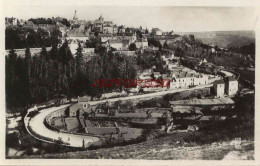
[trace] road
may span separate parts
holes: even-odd
[[[221,70],[221,72],[225,74],[227,76],[234,76],[234,74],[225,70]]]
[[[59,140],[59,138],[66,143],[68,143],[73,147],[82,147],[83,145],[83,139],[86,147],[90,145],[92,143],[100,140],[98,137],[81,135],[78,135],[66,133],[54,131],[47,128],[44,124],[45,117],[49,114],[59,109],[70,106],[69,105],[69,104],[58,107],[53,107],[39,111],[39,113],[33,117],[32,118],[25,116],[25,125],[29,133],[38,139],[42,141],[49,142],[48,140],[44,140],[44,138],[48,138],[56,140]],[[146,98],[164,95],[168,94],[173,93],[189,90],[189,91],[199,89],[205,88],[214,86],[211,84],[207,85],[204,85],[191,88],[183,89],[176,89],[164,91],[153,93],[134,96],[132,96],[117,98],[103,100],[97,101],[91,101],[90,104],[93,105],[106,102],[109,100],[110,102],[114,102],[120,100],[126,100],[135,99]],[[43,137],[42,139],[37,136],[33,135],[28,129],[29,125],[32,131]]]
[[[28,119],[30,117],[26,117],[26,127],[29,126],[30,126],[33,131],[39,135],[45,137],[57,140],[59,139],[59,137],[65,142],[70,144],[70,146],[75,147],[82,147],[83,145],[83,139],[84,141],[86,146],[85,147],[89,146],[92,142],[97,141],[99,141],[99,138],[90,136],[78,135],[77,135],[66,133],[59,132],[48,129],[44,124],[45,117],[49,114],[59,109],[69,106],[70,105],[62,105],[64,106],[57,107],[53,107],[46,109],[41,110],[37,115],[32,118]],[[38,136],[33,136],[36,137]]]
[[[168,94],[180,92],[185,91],[187,91],[199,89],[210,87],[214,86],[212,85],[214,84],[210,84],[206,85],[202,85],[191,88],[181,89],[174,89],[170,90],[170,89],[166,91],[156,92],[147,94],[131,96],[116,98],[107,99],[96,101],[89,101],[90,106],[91,105],[95,105],[103,103],[108,101],[110,102],[114,102],[120,100],[128,100],[135,99],[146,98],[160,96]]]

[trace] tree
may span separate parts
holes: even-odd
[[[131,100],[127,100],[125,103],[126,108],[133,109],[133,105],[134,105],[132,101]]]
[[[27,46],[31,48],[35,48],[39,47],[40,43],[40,39],[36,32],[35,31],[31,29],[32,30],[29,30],[26,41]]]
[[[16,27],[18,28],[11,27],[7,27],[5,30],[5,48],[8,49],[18,49],[25,48],[26,40],[25,32],[24,32],[22,28]]]
[[[158,50],[156,53],[156,59],[160,60],[162,55],[161,54]]]
[[[27,70],[28,75],[28,79],[30,80],[31,74],[31,53],[29,48],[28,46],[25,50],[25,58]]]
[[[118,100],[114,102],[114,107],[118,108],[122,105],[122,101],[120,100]]]
[[[52,31],[51,36],[51,41],[52,41],[51,45],[54,46],[52,45],[57,46],[59,46],[57,45],[61,43],[62,32],[58,29],[56,28]]]
[[[51,43],[50,36],[47,30],[40,28],[38,28],[37,33],[37,35],[39,39],[39,44],[37,45],[42,46],[49,46],[47,47],[51,46]]]
[[[6,59],[6,96],[7,108],[9,109],[16,108],[15,110],[17,113],[17,108],[24,108],[30,103],[30,92],[28,72],[28,64],[26,60],[30,58],[27,57],[30,57],[30,53],[29,49],[26,49],[26,58],[17,57],[17,56],[14,50],[11,50],[8,57]]]
[[[184,53],[182,49],[178,47],[177,47],[175,51],[175,56],[180,57],[182,57]]]
[[[126,33],[130,33],[131,31],[131,29],[127,27],[125,30]]]
[[[40,53],[40,58],[46,60],[44,61],[49,61],[49,58],[48,53],[45,46],[43,46]]]
[[[145,34],[149,34],[149,31],[146,27]]]
[[[33,19],[35,18],[31,18],[27,21],[31,21],[35,24],[55,24],[55,20],[54,22],[53,19],[49,18],[45,19],[47,18],[39,18]]]
[[[43,74],[43,66],[45,66],[46,77],[47,75],[47,70],[48,72],[47,63],[49,62],[49,58],[48,53],[45,46],[43,46],[40,53],[40,57],[41,63],[40,71],[41,75],[40,73],[41,77]]]
[[[59,49],[59,55],[57,60],[63,64],[63,65],[67,65],[70,60],[73,60],[73,57],[71,51],[69,47],[68,42],[66,39],[65,41],[61,47]]]
[[[54,24],[56,22],[54,21],[50,18],[47,19],[47,24]]]
[[[69,21],[65,18],[64,17],[61,21],[62,24],[68,27],[72,26],[71,25]]]
[[[151,46],[157,47],[161,48],[162,47],[161,43],[157,40],[153,38],[149,39],[148,40],[148,45]]]
[[[31,86],[31,76],[32,78],[31,69],[32,68],[31,65],[32,64],[31,53],[29,48],[28,46],[25,50],[25,69],[26,71],[24,75],[23,73],[19,74],[20,76],[20,80],[23,80],[20,83],[20,85],[24,85],[20,87],[21,91],[22,91],[26,94],[24,95],[25,99],[22,99],[26,102],[24,103],[26,106],[27,102],[29,104],[31,101],[31,90],[30,92]],[[22,72],[22,71],[24,67],[22,67],[20,72]]]
[[[129,47],[129,50],[132,51],[136,51],[137,49],[136,44],[135,43],[131,43]]]
[[[52,31],[51,36],[51,41],[52,41],[51,45],[52,47],[50,53],[50,58],[53,59],[57,59],[59,55],[58,54],[58,46],[61,42],[62,33],[56,28]]]
[[[142,88],[141,87],[138,93],[144,93],[144,89]]]
[[[76,63],[76,69],[79,73],[80,72],[84,69],[82,69],[84,64],[82,50],[81,44],[79,42],[78,45],[77,51],[75,55],[76,55],[76,60],[75,58],[76,62],[75,65]]]
[[[17,56],[17,55],[14,49],[12,49],[9,51],[9,55],[8,56],[11,62],[14,63],[16,62]]]
[[[11,49],[9,52],[8,58],[6,58],[6,85],[7,97],[8,95],[8,91],[11,95],[12,93],[12,91],[15,83],[16,73],[17,54],[15,53],[14,49]]]
[[[168,49],[169,47],[167,43],[167,42],[166,40],[163,46],[163,48]]]
[[[139,30],[137,30],[136,33],[137,37],[142,38],[143,36],[142,37],[142,32]]]
[[[59,50],[58,49],[58,45],[57,44],[53,44],[50,51],[50,59],[55,60],[58,58],[58,54]]]
[[[152,74],[150,75],[152,79],[156,79],[154,75],[154,73],[150,73]]]

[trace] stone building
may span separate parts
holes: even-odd
[[[207,85],[208,83],[208,76],[203,74],[194,73],[188,72],[178,71],[180,72],[174,73],[172,74],[172,78],[173,77],[171,82],[170,85],[171,88],[186,88],[192,86]]]
[[[106,34],[112,34],[113,32],[113,27],[110,25],[104,25],[103,28],[103,33]]]
[[[118,28],[116,24],[114,25],[113,26],[113,34],[117,34],[118,32]]]
[[[158,28],[154,28],[153,30],[152,28],[152,34],[155,35],[162,35],[162,31]]]
[[[214,91],[216,96],[219,97],[224,96],[225,88],[225,84],[223,80],[218,80],[214,82]]]
[[[83,106],[79,103],[77,103],[69,107],[69,117],[83,116],[84,112]]]
[[[238,82],[236,78],[234,77],[227,77],[226,86],[226,93],[227,95],[232,96],[236,94],[238,90]]]

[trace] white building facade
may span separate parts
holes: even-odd
[[[233,77],[228,77],[227,81],[227,85],[226,90],[227,95],[232,96],[236,94],[238,90],[238,81]]]
[[[217,97],[221,97],[224,96],[225,90],[225,84],[223,80],[218,80],[214,82],[214,90],[215,94]]]

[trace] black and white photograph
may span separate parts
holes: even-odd
[[[4,98],[5,106],[2,110],[5,120],[4,130],[5,160],[19,163],[20,159],[102,159],[161,160],[206,160],[237,160],[256,161],[255,103],[256,55],[256,32],[259,13],[258,7],[248,6],[161,6],[147,4],[142,6],[120,5],[82,5],[76,1],[74,5],[52,4],[33,5],[33,1],[17,6],[4,4],[3,11],[4,25],[3,52],[4,70],[1,74],[4,78]]]

